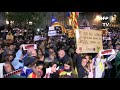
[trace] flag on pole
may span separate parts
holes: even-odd
[[[78,21],[77,20],[79,16],[79,12],[68,12],[67,15],[70,20],[69,24],[70,22],[74,30],[77,29],[78,29]]]

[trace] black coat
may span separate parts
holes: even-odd
[[[75,67],[76,66],[77,67],[78,75],[79,78],[83,78],[83,77],[87,76],[87,72],[84,68],[81,63],[82,61],[81,55],[77,54],[75,54],[73,58],[74,66]]]
[[[66,54],[63,58],[59,58],[59,62],[63,64],[71,58],[67,55]]]

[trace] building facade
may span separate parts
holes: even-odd
[[[4,12],[0,12],[0,26],[2,26],[6,24],[5,17],[5,13]]]
[[[51,24],[51,20],[53,16],[58,22],[59,22],[63,25],[66,25],[68,20],[66,12],[47,12],[45,18],[44,16],[44,20],[41,26],[45,27],[46,25],[50,26]]]

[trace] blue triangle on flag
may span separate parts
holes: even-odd
[[[53,16],[52,19],[52,23],[57,22],[57,21]]]

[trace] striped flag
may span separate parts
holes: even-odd
[[[71,23],[74,30],[77,29],[78,29],[78,21],[77,20],[79,16],[79,12],[69,12],[68,16],[69,14],[68,18],[69,17],[70,20],[71,18],[71,22],[69,23]]]

